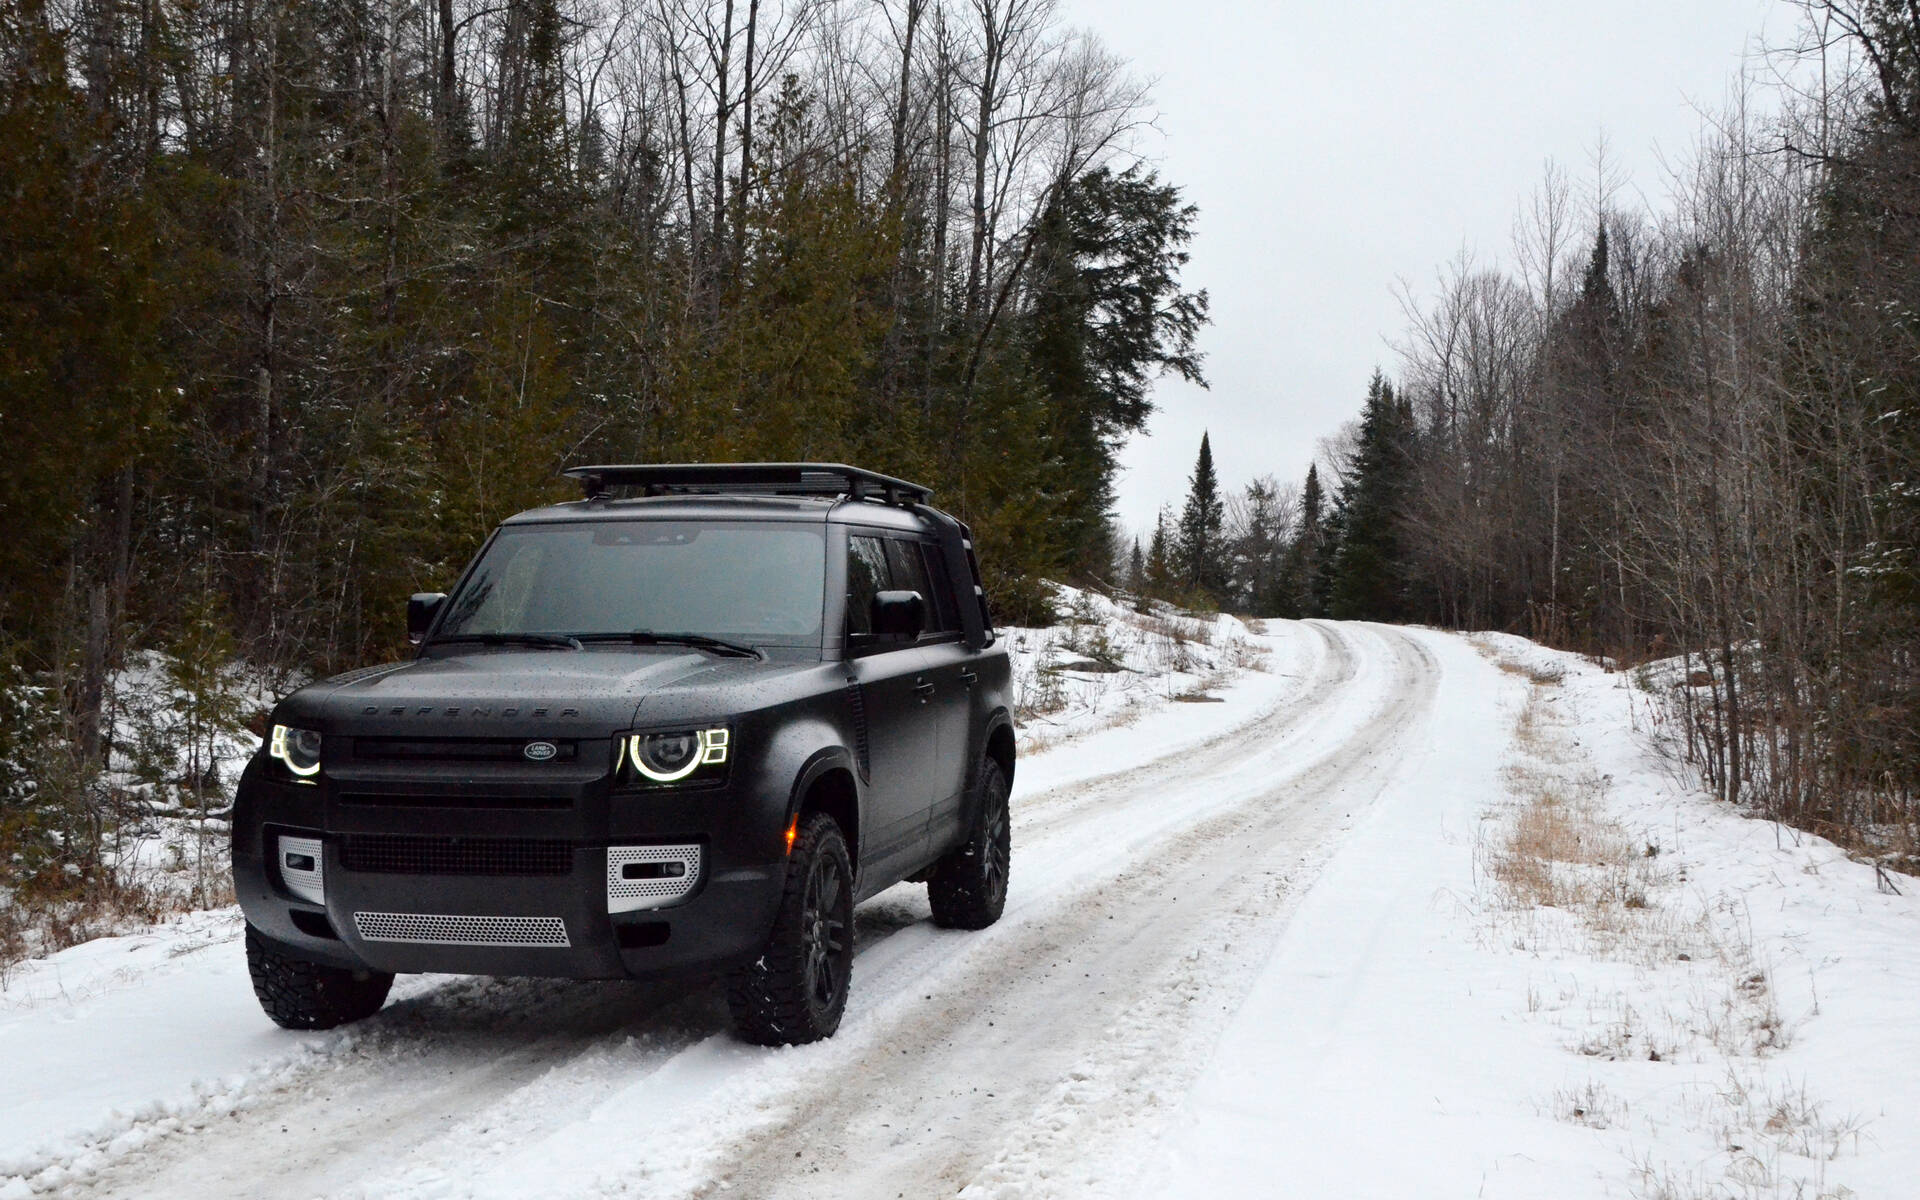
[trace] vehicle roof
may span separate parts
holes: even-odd
[[[572,501],[525,511],[506,519],[503,525],[637,519],[738,521],[747,520],[856,524],[923,532],[929,530],[928,520],[910,510],[875,500],[819,497],[706,494],[673,494],[660,496]]]

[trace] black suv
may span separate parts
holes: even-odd
[[[397,971],[601,978],[723,973],[735,1031],[756,1043],[805,1042],[832,1035],[842,1016],[852,963],[852,905],[906,878],[927,882],[936,924],[979,929],[998,919],[1005,901],[1010,856],[1008,794],[1015,764],[1008,656],[992,628],[967,527],[929,505],[925,487],[829,463],[575,467],[587,498],[516,515],[495,531],[450,595],[415,595],[408,610],[413,660],[362,669],[299,689],[274,709],[269,737],[240,780],[233,822],[233,863],[253,986],[268,1016],[286,1028],[327,1028],[377,1011]]]

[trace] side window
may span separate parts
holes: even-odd
[[[891,537],[886,539],[887,556],[892,570],[893,587],[897,589],[916,591],[925,599],[929,607],[929,620],[934,602],[931,594],[932,588],[916,542]]]
[[[939,546],[922,544],[920,548],[924,556],[932,586],[930,617],[933,629],[943,634],[960,633],[962,628],[951,585],[945,558]]]
[[[882,538],[856,535],[849,537],[847,565],[848,588],[847,597],[847,633],[852,634],[871,633],[871,602],[876,592],[892,588],[890,569]]]

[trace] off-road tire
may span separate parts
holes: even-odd
[[[1004,909],[1010,865],[1010,839],[1009,786],[1000,764],[991,757],[984,758],[976,778],[976,820],[967,842],[938,861],[927,883],[934,924],[946,928],[978,930],[996,923]]]
[[[743,1040],[762,1045],[802,1044],[829,1037],[836,1031],[844,1012],[853,955],[853,873],[843,834],[833,818],[815,812],[800,823],[789,856],[785,891],[768,945],[755,962],[728,975],[727,998],[734,1031]]]
[[[287,956],[275,950],[248,924],[245,939],[249,972],[255,993],[265,1013],[282,1028],[302,1030],[327,1029],[370,1016],[382,1007],[394,978],[393,974],[371,971],[357,971],[318,964]]]

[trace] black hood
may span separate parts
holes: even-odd
[[[696,650],[625,647],[577,650],[519,648],[468,650],[353,672],[308,686],[283,700],[281,720],[309,719],[327,731],[376,736],[598,736],[633,725],[638,704],[649,694],[717,667],[716,659]]]

